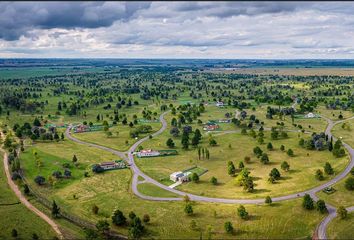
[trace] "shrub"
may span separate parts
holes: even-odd
[[[345,187],[346,189],[351,191],[354,190],[354,178],[352,177],[348,177],[350,178],[346,179],[345,183]]]

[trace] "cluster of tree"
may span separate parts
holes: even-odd
[[[129,216],[129,221],[127,221],[127,219],[124,215],[122,211],[121,211],[117,209],[115,211],[114,209],[112,216],[111,215],[112,223],[118,226],[128,226],[129,228],[129,236],[134,239],[138,239],[138,238],[142,237],[145,231],[145,228],[140,218],[132,211],[129,213],[128,218]],[[146,213],[143,217],[143,222],[146,223],[150,222],[150,216]]]
[[[319,212],[323,214],[328,212],[326,205],[324,201],[320,199],[316,202],[314,202],[314,201],[309,194],[305,194],[304,196],[302,205],[304,209],[308,210],[312,210],[315,209],[319,211]]]
[[[135,138],[139,136],[139,134],[141,134],[150,133],[152,130],[152,126],[148,125],[141,125],[137,127],[136,128],[131,130],[130,132],[130,136],[133,138]]]

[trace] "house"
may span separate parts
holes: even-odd
[[[219,127],[219,125],[207,125],[203,127],[203,130],[206,131],[214,131],[218,129]]]
[[[316,116],[311,112],[306,115],[304,116],[307,118],[313,118]]]
[[[82,125],[79,125],[74,128],[74,132],[76,133],[80,133],[89,131],[90,127],[86,125],[80,124]]]
[[[159,156],[160,154],[160,152],[159,151],[155,151],[151,149],[146,149],[148,150],[142,150],[139,152],[137,152],[137,156],[141,158],[144,157],[150,157]]]
[[[190,176],[191,172],[185,172],[177,171],[179,172],[175,172],[170,175],[170,180],[176,182],[180,181],[181,182],[185,182],[189,181],[189,174]]]
[[[217,107],[224,107],[224,102],[220,101],[217,101],[216,104]]]
[[[219,119],[218,122],[221,123],[229,123],[232,121],[229,119]]]
[[[107,170],[114,169],[118,168],[118,164],[115,162],[103,162],[98,165],[104,170]]]

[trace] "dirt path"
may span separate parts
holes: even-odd
[[[6,152],[4,152],[3,159],[3,163],[5,172],[7,179],[8,184],[9,186],[18,198],[22,204],[26,206],[29,210],[33,212],[49,224],[53,229],[57,235],[60,239],[64,239],[63,235],[60,230],[57,224],[50,218],[45,214],[39,210],[29,202],[26,198],[22,193],[16,184],[12,181],[8,163],[8,156]]]

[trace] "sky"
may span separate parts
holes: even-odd
[[[0,58],[7,58],[140,58],[187,58],[260,59],[354,59],[354,2],[209,2],[205,1],[199,2],[158,2],[106,2],[0,2]]]

